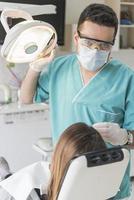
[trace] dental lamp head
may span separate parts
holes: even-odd
[[[35,20],[34,20],[30,14],[22,10],[14,9],[6,9],[2,11],[1,16],[1,22],[7,34],[1,49],[1,56],[11,63],[26,63],[31,62],[43,56],[50,54],[52,50],[56,47],[57,41],[57,35],[56,31],[53,26],[43,21]],[[24,18],[25,20],[19,23],[18,23],[11,28],[9,28],[7,21],[7,17],[14,18]]]

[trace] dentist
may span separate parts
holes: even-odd
[[[131,148],[134,147],[134,73],[128,66],[117,60],[114,60],[110,58],[111,51],[114,44],[118,26],[118,20],[114,11],[109,7],[103,4],[89,4],[81,14],[78,23],[77,30],[74,35],[74,40],[76,47],[76,53],[56,58],[52,61],[53,57],[53,53],[45,57],[30,64],[30,66],[21,88],[20,99],[22,103],[32,103],[33,101],[40,102],[49,101],[51,116],[52,134],[54,143],[56,143],[63,130],[75,122],[84,122],[98,130],[108,146],[115,145],[127,145]],[[115,200],[123,199],[129,197],[131,192],[130,175],[130,165],[128,167],[119,191],[114,199]]]

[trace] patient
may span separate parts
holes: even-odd
[[[76,123],[67,128],[63,133],[60,138],[56,146],[52,157],[52,161],[50,167],[50,172],[51,172],[50,176],[49,185],[48,183],[45,189],[44,187],[45,194],[41,196],[39,195],[41,200],[56,200],[60,186],[61,180],[68,166],[71,159],[75,156],[79,154],[102,149],[106,148],[106,146],[103,140],[100,135],[94,128],[89,126],[84,123]],[[29,197],[24,200],[33,200],[38,199],[33,197],[32,198],[31,192],[29,196]],[[8,199],[10,199],[9,194],[7,192]],[[45,184],[46,181],[45,178],[43,178]],[[39,172],[40,171],[37,171],[37,176]],[[22,180],[23,178],[25,176],[22,176]],[[14,198],[10,198],[13,200],[14,200]],[[16,190],[18,185],[17,183]],[[16,200],[20,200],[19,198]],[[45,163],[46,162],[42,163],[45,164]]]
[[[56,146],[52,159],[51,168],[50,166],[51,173],[51,177],[49,185],[47,191],[47,199],[45,196],[43,200],[56,200],[57,195],[60,187],[60,183],[65,171],[68,166],[69,162],[74,156],[78,154],[106,148],[106,146],[103,140],[98,132],[93,128],[83,123],[76,123],[67,128],[63,133],[60,138],[59,141]]]

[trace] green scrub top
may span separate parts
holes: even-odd
[[[109,122],[118,123],[120,127],[129,130],[134,130],[134,72],[128,67],[120,62],[116,60],[112,60],[99,71],[89,82],[85,87],[82,80],[82,76],[80,72],[80,66],[76,54],[72,54],[70,55],[64,56],[56,58],[53,62],[49,64],[48,68],[44,68],[44,70],[41,74],[38,81],[36,94],[35,99],[36,102],[42,102],[49,101],[52,133],[54,143],[56,143],[60,135],[67,127],[74,123],[79,122],[84,122],[89,125],[99,122]],[[121,185],[120,190],[114,199],[121,199],[130,195],[130,163],[129,165]]]

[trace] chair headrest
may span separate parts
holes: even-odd
[[[77,156],[71,161],[69,166],[61,183],[61,187],[58,196],[57,200],[75,200],[75,199],[79,200],[84,199],[101,200],[105,200],[115,196],[119,190],[120,185],[124,176],[129,160],[129,152],[126,148],[116,147],[118,148],[113,148],[100,151],[91,152],[83,154]]]
[[[120,146],[116,147],[107,149],[104,149],[99,151],[87,152],[83,154],[76,155],[72,160],[77,158],[81,156],[85,156],[87,160],[87,167],[90,167],[103,165],[116,162],[121,161],[124,159],[124,154]]]

